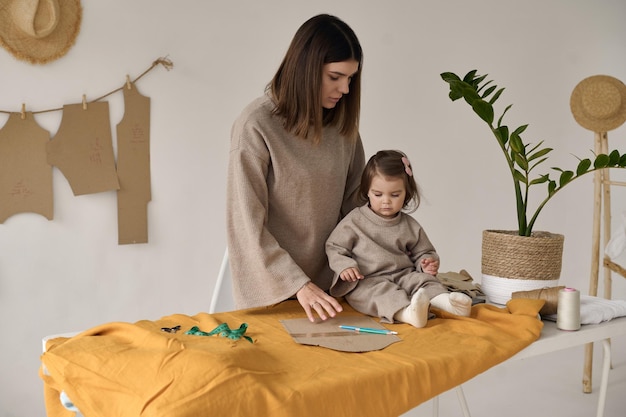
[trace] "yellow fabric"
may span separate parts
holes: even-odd
[[[471,317],[463,318],[436,311],[438,317],[429,321],[425,328],[417,329],[405,324],[392,324],[387,327],[398,332],[402,340],[380,351],[349,353],[295,343],[281,324],[280,320],[305,317],[297,301],[288,301],[272,307],[214,314],[174,315],[155,321],[103,324],[69,339],[59,338],[51,340],[41,359],[49,375],[42,375],[45,385],[48,417],[62,417],[74,415],[58,407],[58,393],[63,389],[85,416],[129,417],[268,416],[272,417],[354,415],[369,417],[397,416],[427,400],[466,381],[514,355],[539,337],[543,324],[536,316],[544,301],[520,299],[510,301],[506,309],[483,305],[473,306]],[[216,336],[191,336],[183,333],[194,326],[209,332],[223,321],[234,329],[244,322],[249,324],[247,335],[255,339],[253,344],[243,339],[236,341]],[[175,334],[162,332],[160,328],[181,325],[182,330]],[[360,315],[344,304],[344,315]]]

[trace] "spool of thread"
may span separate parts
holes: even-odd
[[[545,300],[545,304],[540,311],[540,315],[551,315],[557,313],[558,299],[558,292],[566,287],[564,286],[559,286],[557,287],[549,287],[526,291],[519,291],[511,293],[511,298],[516,299],[516,298],[537,299]]]
[[[559,330],[574,331],[579,330],[581,325],[580,318],[580,292],[573,288],[565,288],[560,290],[558,295],[557,318],[556,326]]]

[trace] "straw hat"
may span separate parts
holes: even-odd
[[[619,80],[613,77],[604,75],[595,75],[582,80],[575,88],[572,93],[570,101],[571,110],[575,119],[580,125],[589,130],[596,132],[607,132],[621,126],[626,120],[626,86]]]
[[[82,17],[82,8],[79,0],[0,0],[0,44],[18,59],[37,64],[44,64],[64,56],[74,43],[79,31]]]

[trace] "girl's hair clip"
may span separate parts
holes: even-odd
[[[402,162],[404,165],[406,174],[410,177],[414,176],[413,175],[412,170],[410,167],[411,165],[409,159],[405,156],[402,157]]]

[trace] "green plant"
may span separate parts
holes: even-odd
[[[518,225],[518,235],[523,236],[531,236],[533,228],[539,214],[549,200],[569,183],[585,174],[604,168],[626,168],[626,154],[622,155],[615,149],[607,155],[603,154],[596,155],[593,162],[589,159],[580,159],[575,171],[552,167],[551,169],[558,172],[558,181],[551,179],[549,174],[544,174],[531,178],[531,172],[547,160],[547,155],[554,149],[543,147],[543,141],[533,146],[523,141],[521,135],[529,125],[519,126],[511,132],[508,126],[503,124],[503,118],[512,105],[506,107],[494,127],[494,105],[505,89],[492,84],[492,80],[485,81],[487,75],[477,75],[474,70],[467,73],[462,79],[454,73],[446,72],[441,74],[442,79],[449,84],[450,89],[449,96],[453,102],[463,97],[478,116],[489,126],[499,145],[505,157],[514,183]],[[532,185],[547,184],[547,196],[539,204],[529,220],[529,190]]]

